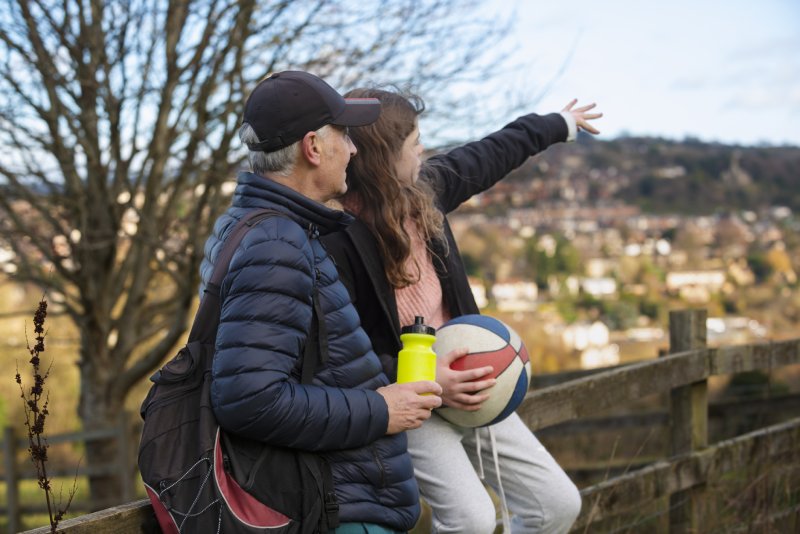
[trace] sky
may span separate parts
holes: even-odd
[[[691,137],[730,144],[800,145],[800,0],[527,0],[488,0],[486,16],[502,18],[515,10],[513,30],[508,37],[514,67],[498,74],[492,83],[529,89],[535,101],[532,112],[559,111],[570,98],[578,98],[580,102],[596,102],[605,116],[597,122],[602,137],[607,139],[622,135],[658,136],[678,140]]]

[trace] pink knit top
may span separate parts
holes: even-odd
[[[405,266],[406,272],[415,274],[419,271],[420,276],[417,282],[409,286],[395,290],[399,322],[401,326],[414,324],[415,316],[422,316],[425,320],[425,324],[437,329],[451,318],[444,304],[441,285],[429,252],[416,223],[412,217],[404,222],[404,227],[411,240],[411,253]],[[341,204],[345,209],[358,216],[362,208],[361,202],[355,196],[342,200]]]
[[[408,273],[419,273],[419,281],[409,286],[395,290],[399,321],[401,326],[413,324],[415,316],[423,316],[426,324],[437,329],[450,319],[448,312],[444,305],[441,285],[427,247],[413,218],[408,218],[403,226],[411,239],[411,255],[408,259],[405,268]]]

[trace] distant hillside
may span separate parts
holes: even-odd
[[[535,182],[542,191],[534,200],[556,200],[563,196],[565,183],[578,192],[578,197],[571,198],[582,203],[616,199],[637,205],[647,212],[710,213],[720,209],[754,209],[777,205],[790,207],[795,212],[800,211],[800,147],[752,147],[732,146],[688,140],[681,142],[652,138],[625,138],[609,141],[600,141],[582,134],[577,143],[557,145],[529,161],[509,178],[507,182]]]

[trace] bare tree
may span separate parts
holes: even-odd
[[[116,423],[128,391],[166,358],[183,336],[193,308],[204,241],[216,216],[227,206],[230,192],[226,185],[244,156],[234,139],[246,94],[269,71],[293,68],[312,70],[342,89],[368,80],[411,85],[425,95],[465,72],[498,35],[498,28],[469,16],[475,3],[458,0],[388,0],[372,2],[327,0],[0,0],[0,187],[0,245],[14,254],[15,280],[40,284],[73,320],[81,336],[79,414],[86,430]],[[90,490],[94,501],[119,493],[116,476],[91,476]],[[116,454],[113,442],[95,442],[86,447],[89,467],[107,463]]]

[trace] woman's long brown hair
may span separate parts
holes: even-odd
[[[355,89],[346,94],[346,98],[378,98],[381,102],[381,112],[378,120],[371,125],[350,129],[350,135],[359,152],[351,160],[347,169],[348,191],[342,200],[345,206],[356,207],[359,217],[368,227],[376,239],[389,283],[396,288],[406,287],[419,281],[419,267],[413,272],[407,272],[406,264],[411,254],[411,240],[404,227],[404,222],[410,217],[414,218],[425,242],[440,241],[446,247],[443,226],[443,214],[434,206],[434,192],[422,173],[419,180],[414,184],[405,183],[396,175],[395,164],[399,157],[404,141],[414,131],[418,117],[424,109],[424,103],[418,96],[406,95],[380,89]]]

